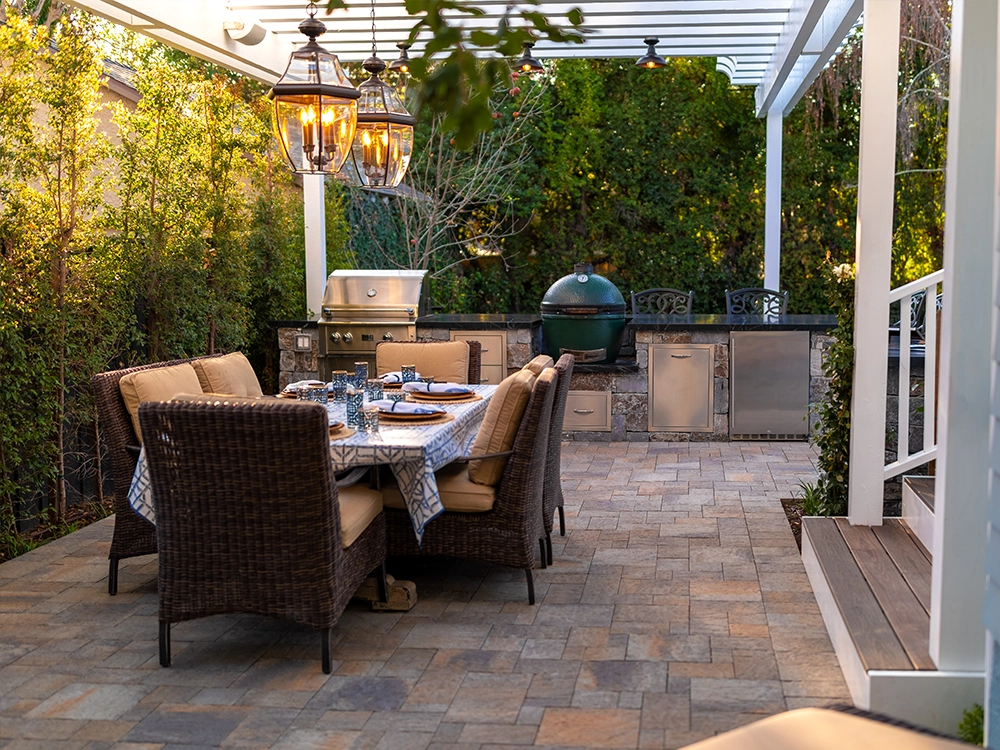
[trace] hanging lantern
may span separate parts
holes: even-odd
[[[371,76],[358,87],[361,96],[358,103],[357,128],[352,147],[353,165],[363,188],[394,188],[399,185],[408,168],[413,145],[415,118],[409,114],[395,89],[380,79],[378,75],[386,69],[386,65],[377,55],[375,35],[375,0],[372,0],[372,56],[363,62],[363,67]],[[405,56],[405,48],[401,47],[401,56]]]
[[[532,56],[532,49],[535,42],[525,42],[523,45],[522,57],[514,63],[514,66],[519,72],[530,73],[544,72],[544,68],[541,62]]]
[[[372,75],[358,87],[362,97],[358,104],[357,129],[352,148],[353,164],[364,188],[394,188],[399,185],[408,168],[413,144],[415,119],[407,111],[395,89],[381,80],[378,76],[386,67],[383,61],[374,56],[365,61],[364,68]]]
[[[337,57],[317,44],[316,39],[326,31],[325,25],[315,18],[316,6],[312,1],[309,7],[309,17],[297,27],[310,41],[291,54],[287,69],[267,95],[275,102],[274,114],[277,136],[287,159],[296,173],[309,174],[337,174],[349,152],[355,134],[357,117],[357,100],[361,95],[344,72]]]
[[[658,54],[655,49],[655,45],[660,41],[656,38],[647,38],[643,41],[648,47],[645,55],[638,59],[635,65],[640,68],[647,68],[652,69],[665,67],[667,64],[666,60]]]

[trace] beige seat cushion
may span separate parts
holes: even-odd
[[[201,384],[201,390],[206,393],[224,394],[240,396],[257,397],[262,395],[260,384],[247,358],[239,351],[224,356],[193,360],[191,364],[194,368]]]
[[[431,376],[439,382],[468,383],[469,347],[465,341],[453,341],[451,342],[391,342],[379,344],[376,350],[376,374],[380,377],[387,373],[400,371],[403,365],[415,365],[418,372],[423,376]]]
[[[519,370],[502,381],[489,402],[485,416],[470,453],[473,457],[511,450],[535,381],[535,375],[528,370]],[[499,483],[509,457],[503,456],[470,463],[469,477],[473,482],[484,485],[494,486]]]
[[[343,549],[349,547],[378,515],[382,510],[383,504],[382,495],[379,491],[371,489],[363,485],[354,485],[347,487],[338,490],[342,533],[342,543]]]
[[[449,464],[434,473],[443,506],[447,511],[472,513],[490,511],[495,501],[495,488],[472,482],[469,477],[469,468],[472,464],[457,463]],[[394,483],[383,487],[383,503],[387,507],[405,510],[405,504],[398,487]]]
[[[804,708],[776,715],[688,746],[685,750],[843,750],[847,748],[854,750],[958,750],[971,747],[959,742],[922,734],[869,719],[826,709]]]
[[[148,401],[168,401],[177,394],[186,393],[196,394],[202,391],[199,379],[192,365],[185,363],[166,367],[154,368],[131,373],[121,378],[119,386],[126,408],[130,415],[136,435],[142,440],[138,420],[138,404]]]
[[[537,376],[546,368],[554,366],[554,360],[549,356],[540,354],[524,365],[521,369],[529,370]]]

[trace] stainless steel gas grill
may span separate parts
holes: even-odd
[[[426,271],[345,270],[334,271],[328,278],[319,325],[319,369],[321,378],[329,381],[334,370],[343,369],[353,374],[355,362],[368,361],[370,373],[375,371],[375,348],[380,341],[411,341],[416,339],[416,318],[429,312]]]

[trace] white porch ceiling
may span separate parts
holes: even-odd
[[[659,37],[658,52],[665,57],[712,57],[735,85],[756,86],[758,116],[776,108],[787,114],[831,58],[862,12],[862,0],[603,0],[577,3],[543,0],[535,8],[559,23],[573,7],[581,7],[589,33],[584,44],[556,44],[543,40],[534,47],[538,58],[637,58],[645,52],[644,37]],[[305,16],[304,0],[231,0],[197,0],[69,0],[74,4],[182,50],[271,84],[283,73],[290,51],[304,40],[296,27]],[[321,9],[320,16],[329,29],[319,42],[345,61],[362,61],[371,51],[371,4],[361,1],[328,16]],[[395,43],[405,40],[416,19],[407,14],[402,0],[376,0],[376,35],[380,57],[390,60],[396,56]],[[258,21],[268,32],[262,42],[251,47],[232,40],[222,25],[235,14],[248,23]],[[511,3],[506,0],[480,0],[476,3],[487,15],[462,22],[468,26],[493,30]],[[429,36],[420,36],[410,53],[419,56]]]

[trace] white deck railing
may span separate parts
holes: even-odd
[[[888,479],[913,469],[934,459],[937,452],[935,433],[935,412],[938,286],[943,280],[943,269],[889,292],[889,304],[899,302],[900,310],[898,378],[898,403],[896,459],[884,467],[884,478]],[[922,448],[911,454],[909,449],[911,378],[911,344],[922,330],[924,347],[923,388],[923,433]],[[923,297],[923,304],[918,306],[913,303]]]

